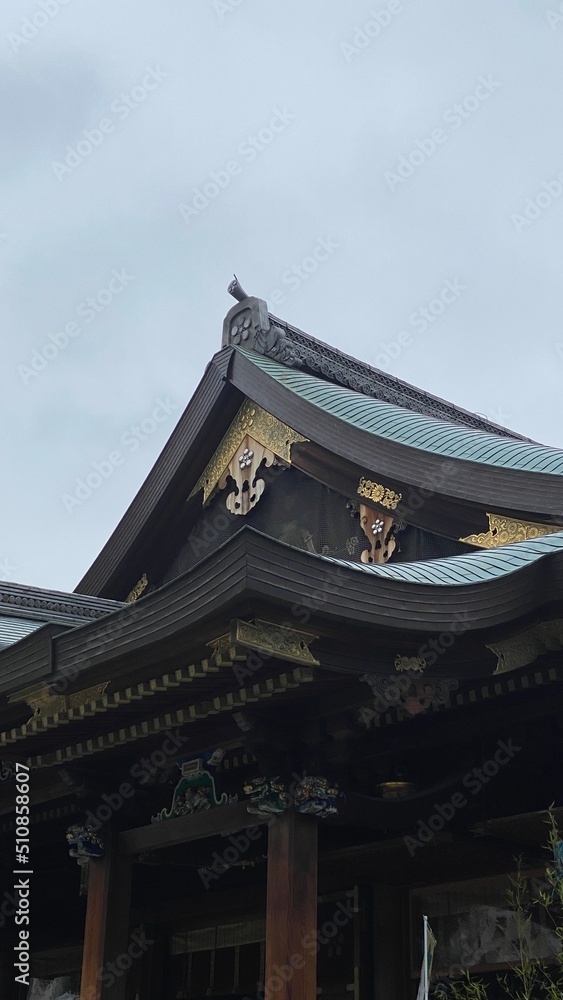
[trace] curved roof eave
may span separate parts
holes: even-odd
[[[484,584],[489,581],[501,579],[519,571],[556,552],[563,552],[563,531],[534,539],[502,546],[496,548],[440,558],[409,563],[366,564],[354,563],[324,555],[316,556],[324,561],[384,579],[399,581],[406,584],[426,584],[431,586],[452,587]]]
[[[499,437],[491,433],[466,427],[404,409],[394,404],[370,397],[349,388],[329,382],[315,376],[281,364],[255,352],[238,347],[234,348],[272,378],[295,394],[342,421],[371,434],[405,446],[451,458],[507,469],[563,476],[563,450],[524,441]]]

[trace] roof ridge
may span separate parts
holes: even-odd
[[[78,620],[83,619],[95,619],[123,607],[123,602],[86,595],[58,591],[7,581],[0,581],[0,615],[23,618],[27,617],[54,620],[70,618]]]
[[[354,388],[322,379],[318,375],[302,369],[288,367],[247,348],[237,347],[236,351],[292,392],[338,419],[367,432],[418,450],[501,468],[511,468],[559,476],[563,475],[563,449],[530,441],[508,437],[502,438],[486,430],[468,427],[436,415],[421,414],[402,405],[362,393]]]
[[[501,437],[536,443],[529,438],[499,425],[359,360],[315,338],[269,312],[266,301],[249,295],[239,288],[232,291],[230,286],[230,291],[239,301],[230,309],[224,320],[222,346],[245,347],[291,368],[303,368],[329,381],[358,391],[364,395],[392,403],[417,413],[438,418]]]
[[[499,437],[506,437],[531,443],[538,443],[523,435],[501,426],[455,404],[443,399],[353,357],[340,350],[269,314],[272,321],[283,330],[305,367],[310,368],[312,372],[344,386],[412,411],[487,432]]]

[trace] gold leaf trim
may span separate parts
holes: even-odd
[[[238,619],[231,623],[231,639],[244,647],[259,651],[270,656],[302,664],[319,666],[319,662],[314,656],[309,648],[309,644],[319,637],[310,633],[255,618],[254,622],[246,622]]]
[[[357,490],[358,494],[379,504],[389,509],[395,509],[402,498],[402,494],[396,492],[389,488],[362,477],[359,482]]]
[[[419,674],[423,673],[426,667],[427,663],[424,658],[416,656],[404,656],[397,654],[394,661],[394,667],[396,671],[401,672],[406,671]]]
[[[148,585],[148,580],[146,574],[143,574],[141,578],[130,592],[126,599],[126,603],[134,603],[141,595]]]
[[[489,531],[471,535],[458,539],[462,542],[489,549],[504,545],[536,538],[551,534],[563,530],[563,526],[546,525],[541,523],[519,520],[502,515],[487,513],[487,517],[489,521]]]
[[[245,437],[249,435],[284,461],[291,465],[291,448],[293,444],[310,440],[301,435],[250,400],[246,398],[231,425],[189,496],[193,497],[199,490],[204,489],[203,504],[205,505],[218,483],[231,460],[235,451],[239,448]]]

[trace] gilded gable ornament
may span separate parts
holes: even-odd
[[[487,513],[489,524],[489,531],[475,534],[460,538],[460,541],[469,544],[488,549],[511,543],[529,540],[557,532],[563,530],[563,526],[546,525],[541,523],[515,519],[502,515]]]
[[[212,458],[190,494],[190,498],[203,488],[203,506],[207,503],[216,489],[225,489],[229,480],[234,481],[235,489],[226,497],[226,507],[234,514],[244,515],[255,506],[264,490],[265,484],[259,473],[260,468],[275,465],[286,467],[291,464],[291,449],[294,444],[308,440],[248,399],[243,404]]]
[[[402,498],[402,494],[396,492],[389,488],[365,478],[361,476],[357,490],[358,494],[388,509],[396,509]]]
[[[142,594],[148,585],[148,577],[144,573],[133,589],[131,590],[126,599],[126,603],[134,603]]]

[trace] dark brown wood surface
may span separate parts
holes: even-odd
[[[113,975],[112,966],[120,956],[127,956],[130,947],[129,934],[129,924],[132,872],[132,862],[127,858],[121,858],[113,845],[101,859],[92,859],[89,863],[89,875],[81,986],[81,996],[86,1000],[122,1000],[125,995],[126,974]],[[126,961],[118,963],[117,969],[124,968]]]
[[[119,848],[121,855],[133,855],[149,850],[156,850],[211,837],[231,834],[269,821],[265,818],[248,814],[246,801],[242,801],[193,815],[183,816],[123,832],[118,839]]]
[[[267,878],[265,979],[265,996],[275,996],[277,1000],[314,1000],[316,995],[317,867],[317,824],[315,820],[301,815],[291,809],[272,822],[269,832]]]

